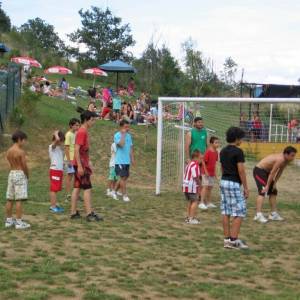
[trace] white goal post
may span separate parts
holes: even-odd
[[[175,190],[180,187],[185,163],[185,135],[192,127],[194,117],[199,116],[203,117],[204,122],[209,134],[217,135],[224,142],[226,129],[231,126],[241,126],[241,121],[244,115],[247,120],[245,124],[252,124],[251,118],[258,118],[252,115],[262,115],[264,130],[263,137],[253,136],[251,129],[249,129],[248,143],[252,142],[264,144],[269,143],[298,143],[298,133],[300,138],[300,125],[295,125],[295,129],[291,130],[289,125],[292,120],[300,120],[300,98],[255,98],[193,97],[158,97],[157,143],[156,182],[156,195],[160,195],[165,178],[169,178],[169,184],[170,190]],[[163,172],[167,170],[166,175]],[[171,178],[174,173],[175,177]]]

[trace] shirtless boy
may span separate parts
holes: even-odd
[[[290,162],[294,160],[298,150],[291,146],[287,146],[282,153],[274,154],[269,155],[261,160],[256,166],[253,171],[253,175],[258,189],[258,195],[256,203],[256,214],[253,220],[263,223],[267,223],[268,221],[264,216],[262,212],[263,201],[265,196],[269,196],[269,200],[271,208],[271,213],[269,216],[269,220],[277,221],[281,221],[284,219],[277,213],[276,201],[277,193],[276,184],[282,174],[284,169]]]
[[[28,181],[29,173],[26,161],[25,152],[23,149],[27,139],[27,135],[21,131],[16,131],[12,136],[13,146],[11,146],[7,152],[7,159],[9,163],[10,167],[10,171],[8,179],[7,193],[6,196],[7,200],[6,207],[6,216],[5,227],[8,228],[15,226],[16,229],[25,229],[30,227],[31,225],[22,220],[22,204],[24,200],[27,200],[28,196],[27,187],[28,189]],[[16,220],[12,216],[12,211],[15,200],[16,208]]]

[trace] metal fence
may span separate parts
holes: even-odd
[[[1,69],[0,72],[0,133],[3,132],[5,122],[9,114],[14,108],[20,99],[21,93],[21,69],[19,65],[14,64],[10,63],[6,69]]]

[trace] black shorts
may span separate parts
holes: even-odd
[[[185,198],[186,200],[191,202],[198,201],[199,201],[199,194],[193,193],[189,193],[185,192],[184,195],[185,193]]]
[[[75,173],[74,174],[74,188],[78,188],[80,189],[87,190],[92,188],[91,180],[90,176],[91,178],[92,171],[88,168],[84,168],[84,175],[82,176],[81,177],[78,173],[78,167],[76,166],[74,166]]]
[[[130,174],[129,169],[130,171],[130,165],[128,164],[116,164],[115,167],[116,175],[122,177],[126,177],[128,178]]]
[[[113,112],[117,114],[118,113],[119,114],[120,113],[120,109],[113,109]]]
[[[265,193],[262,193],[262,191],[266,185],[268,180],[269,174],[266,170],[256,167],[253,170],[253,176],[257,185],[258,193],[261,196],[265,196]],[[278,193],[277,189],[275,188],[273,188],[274,182],[272,182],[268,191],[267,195],[277,195]]]

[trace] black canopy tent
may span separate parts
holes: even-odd
[[[132,66],[120,60],[114,60],[116,61],[111,61],[107,63],[100,65],[99,68],[104,71],[109,72],[116,73],[117,75],[116,86],[118,89],[119,77],[119,73],[136,73],[136,69]]]
[[[249,88],[250,97],[257,98],[296,98],[300,97],[300,85],[291,85],[275,84],[271,84],[249,83],[243,83],[243,85]]]
[[[243,97],[243,92],[245,88],[248,90],[250,99],[251,98],[300,98],[300,85],[289,85],[279,84],[257,83],[241,83],[241,97]],[[250,102],[249,107],[249,118],[251,117],[252,105]],[[252,103],[256,106],[257,111],[259,111],[259,104]]]

